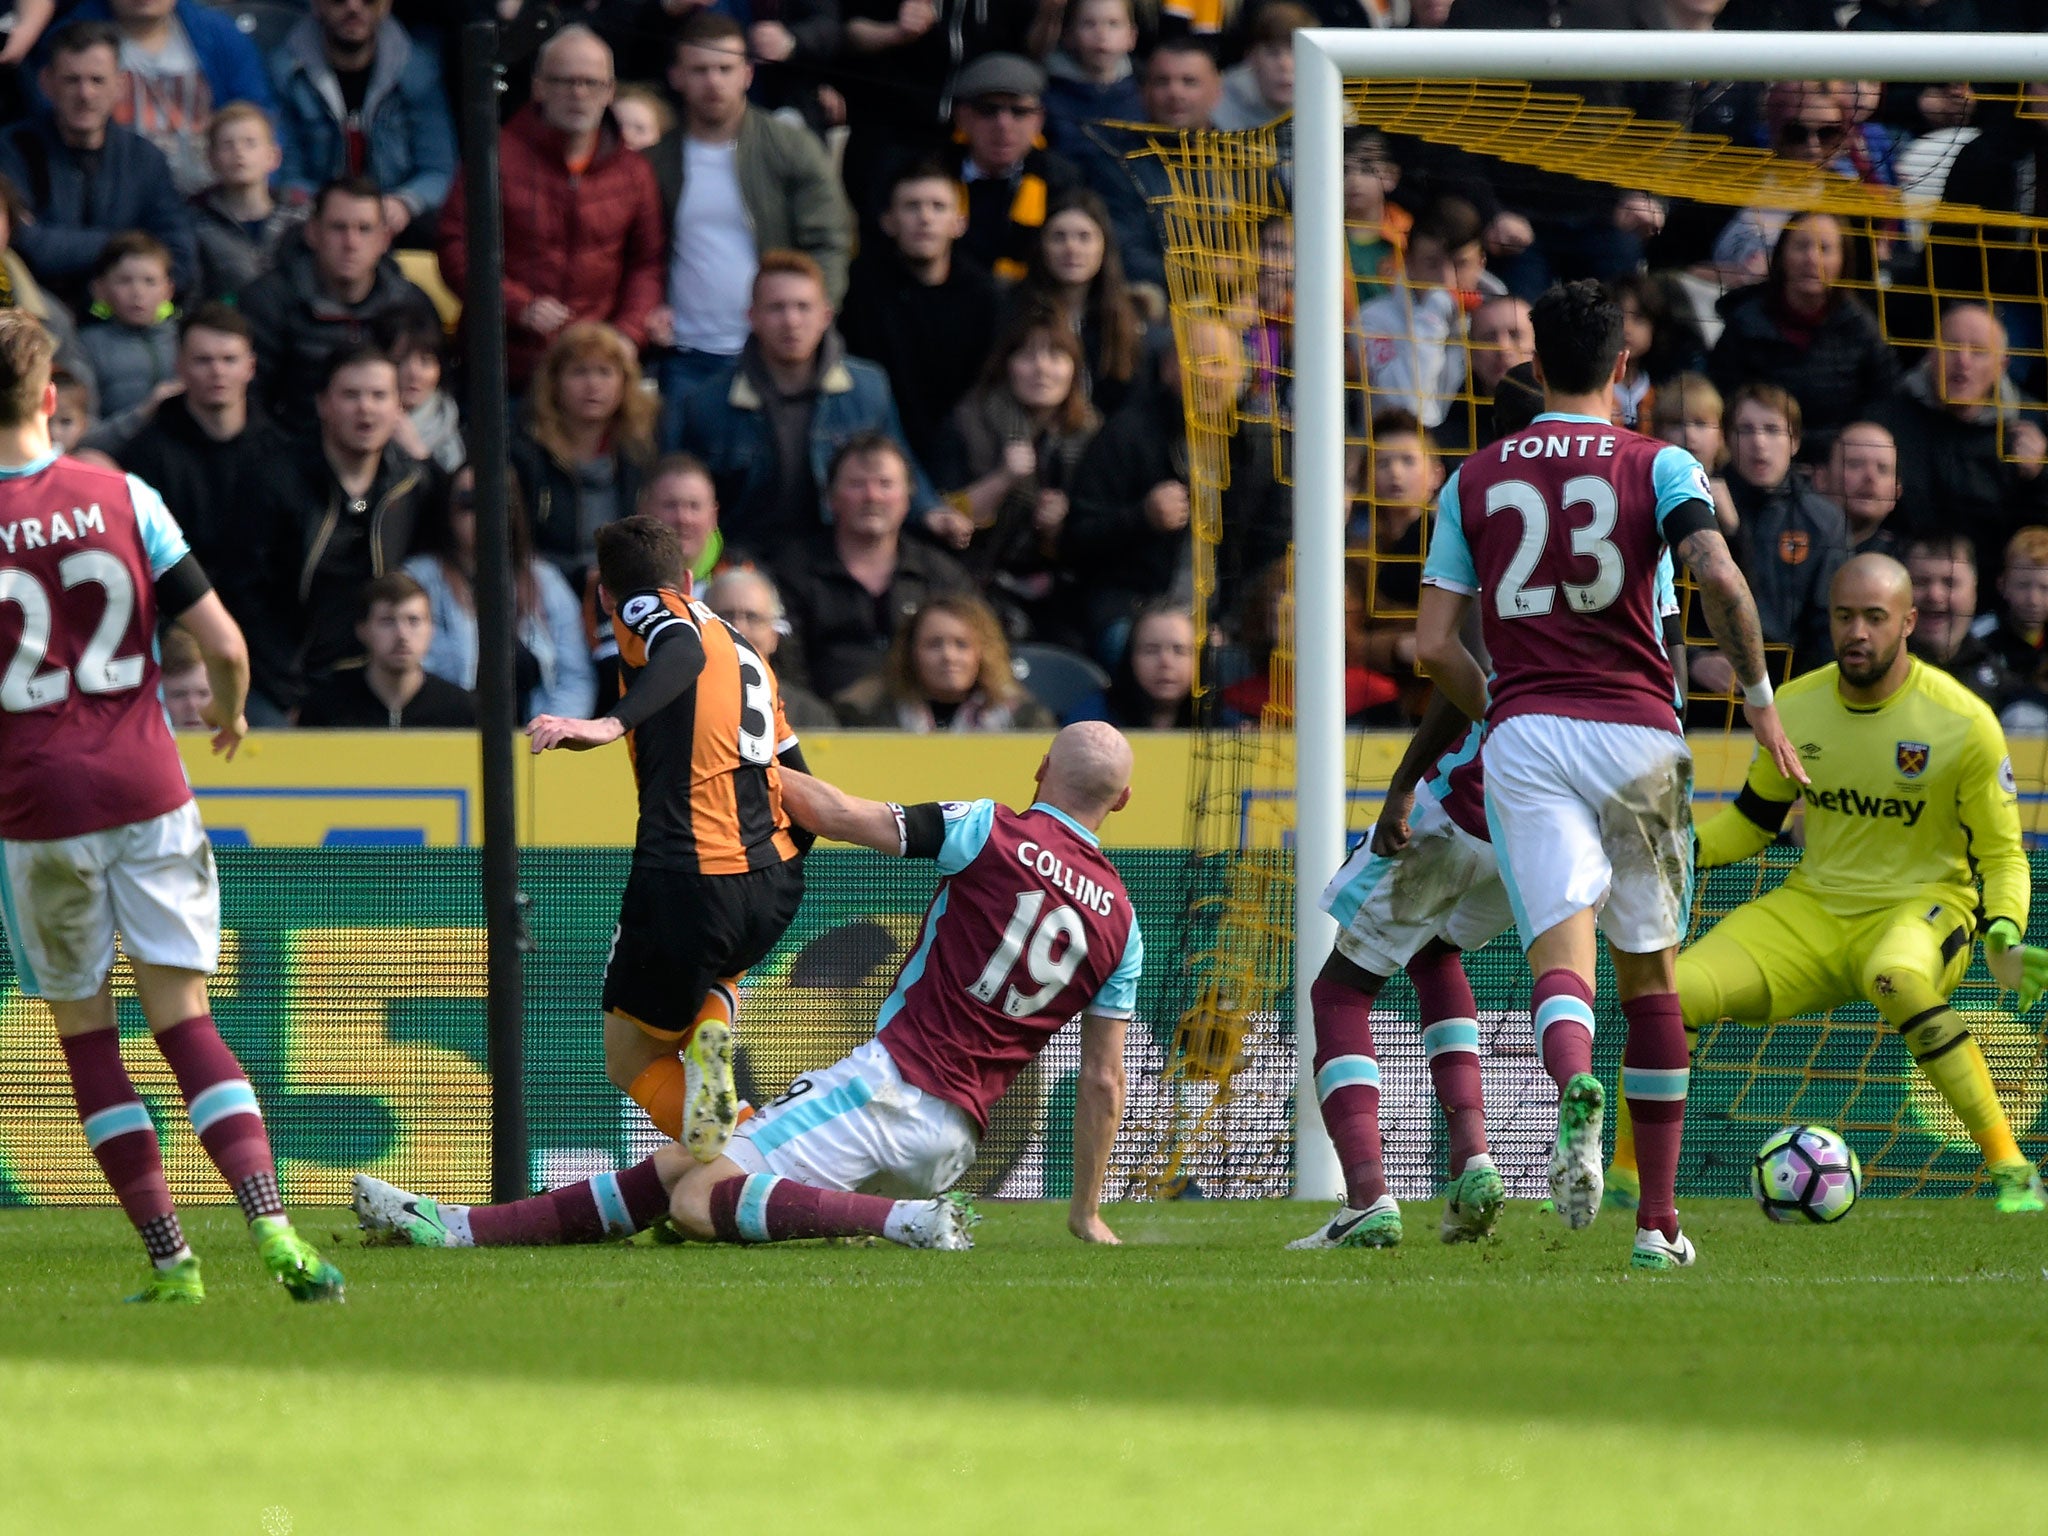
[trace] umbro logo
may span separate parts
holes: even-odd
[[[1797,751],[1799,756],[1804,759],[1816,758],[1822,754],[1823,749],[1820,743],[1807,742],[1798,746]]]

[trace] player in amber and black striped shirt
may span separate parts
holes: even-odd
[[[636,516],[603,526],[596,535],[600,601],[611,614],[625,683],[619,703],[595,721],[540,715],[526,727],[535,753],[555,746],[581,750],[626,738],[640,795],[636,844],[604,985],[606,1063],[609,1078],[645,1109],[657,1127],[705,1162],[720,1156],[737,1120],[731,1061],[737,985],[743,973],[766,957],[796,912],[803,891],[799,851],[780,797],[779,766],[803,767],[796,739],[786,724],[773,670],[742,636],[688,594],[689,577],[674,531],[651,518]]]

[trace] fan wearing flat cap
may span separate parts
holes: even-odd
[[[1051,197],[1079,184],[1079,174],[1072,164],[1046,147],[1043,139],[1045,74],[1034,61],[1014,53],[991,53],[974,60],[960,72],[953,87],[955,140],[949,161],[959,182],[967,215],[967,230],[959,249],[1005,282],[1021,279],[1039,236]]]

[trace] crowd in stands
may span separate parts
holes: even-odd
[[[1293,227],[1277,212],[1261,225],[1242,301],[1192,306],[1168,326],[1160,160],[1129,155],[1153,132],[1267,127],[1292,109],[1294,32],[1304,27],[2042,30],[2033,0],[658,0],[565,0],[538,51],[511,71],[499,129],[519,696],[526,711],[588,715],[616,697],[616,655],[592,568],[597,528],[638,512],[676,528],[699,596],[775,663],[792,723],[921,731],[1031,729],[1083,717],[1154,730],[1258,718],[1286,615]],[[117,463],[160,489],[250,640],[261,725],[462,727],[475,723],[477,510],[457,341],[473,270],[453,67],[464,8],[387,0],[37,0],[0,47],[0,302],[38,314],[59,339],[61,445]],[[1790,671],[1828,661],[1827,580],[1852,551],[1896,553],[1914,574],[1920,653],[1992,700],[2012,729],[2048,733],[2048,421],[2042,244],[2022,222],[1945,235],[1815,213],[1686,204],[1353,126],[1344,137],[1355,449],[1346,638],[1347,709],[1356,724],[1398,725],[1421,708],[1410,630],[1429,506],[1456,462],[1532,411],[1530,301],[1555,279],[1600,279],[1623,309],[1631,360],[1615,391],[1615,421],[1685,445],[1711,468],[1718,513]],[[1570,91],[1868,183],[1916,186],[2007,214],[2048,215],[2048,86],[1596,82]],[[1221,505],[1206,633],[1193,621],[1197,457]],[[165,699],[177,722],[197,719],[205,673],[171,637]],[[1731,670],[1707,648],[1690,657],[1695,690],[1725,691]],[[1189,694],[1198,658],[1220,685],[1198,707]]]

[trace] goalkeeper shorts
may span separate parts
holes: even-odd
[[[1944,999],[1961,981],[1971,958],[1974,915],[1930,893],[1883,910],[1847,917],[1832,912],[1810,893],[1788,885],[1737,908],[1685,952],[1686,963],[1738,975],[1742,967],[1734,955],[1743,953],[1764,977],[1767,1003],[1762,1017],[1737,1022],[1760,1024],[1826,1011],[1858,999],[1877,1005],[1878,976],[1887,970],[1907,969],[1925,978]]]

